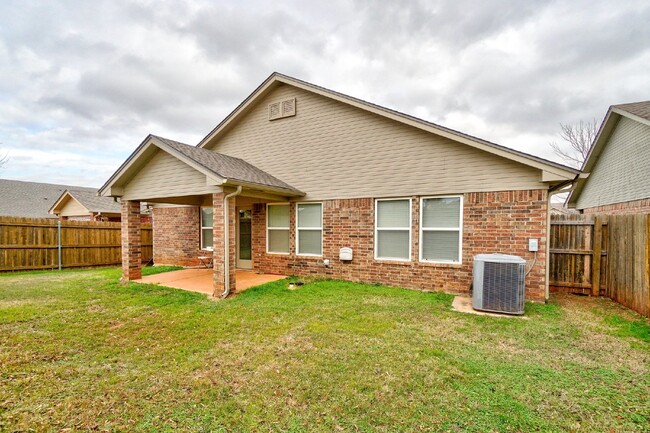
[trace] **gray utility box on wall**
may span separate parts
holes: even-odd
[[[500,254],[481,254],[474,257],[473,278],[473,290],[472,305],[474,309],[478,310],[519,315],[524,314],[526,261],[522,257]]]

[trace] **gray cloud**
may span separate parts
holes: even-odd
[[[547,143],[555,139],[560,123],[601,118],[610,104],[650,99],[650,5],[645,1],[620,2],[614,9],[606,0],[569,2],[500,0],[495,2],[453,1],[398,1],[379,3],[366,0],[336,0],[315,4],[298,1],[268,2],[253,0],[231,3],[198,0],[183,2],[126,2],[108,0],[92,2],[2,2],[0,11],[0,151],[7,150],[11,158],[3,177],[100,185],[149,132],[194,144],[275,70],[544,157],[553,157]]]

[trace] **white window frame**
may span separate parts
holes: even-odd
[[[210,229],[214,230],[214,212],[214,208],[210,206],[200,206],[199,210],[200,214],[200,242],[201,250],[205,250],[207,248],[214,248],[214,244],[210,247],[205,247],[204,245],[203,230],[206,229]],[[209,208],[213,209],[213,225],[209,227],[203,225],[203,209],[206,209]],[[214,241],[214,231],[213,232],[213,243]]]
[[[446,195],[442,196],[436,196],[420,197],[420,210],[419,233],[419,261],[425,263],[450,264],[462,264],[463,252],[463,233],[464,199],[463,195]],[[459,214],[459,225],[457,229],[436,227],[430,227],[424,228],[423,223],[424,201],[428,199],[443,199],[446,198],[459,198],[460,213]],[[440,260],[426,260],[422,258],[423,248],[423,233],[426,231],[455,232],[459,233],[459,254],[458,261]]]
[[[290,203],[286,202],[281,203],[267,203],[266,208],[266,254],[285,255],[289,255],[291,250],[290,218],[290,212],[289,215],[289,220],[286,227],[269,227],[269,210],[268,212],[270,206],[288,206],[290,211]],[[270,251],[269,236],[269,230],[287,230],[289,237],[289,251],[285,252],[280,252]]]
[[[384,261],[410,262],[412,259],[412,230],[413,226],[412,215],[412,199],[409,197],[402,197],[400,198],[391,198],[375,199],[374,214],[375,214],[374,223],[374,259]],[[409,205],[409,216],[408,220],[409,222],[408,231],[409,235],[408,248],[409,255],[408,259],[401,258],[379,257],[378,254],[378,248],[379,244],[378,239],[378,231],[402,231],[407,230],[403,227],[388,227],[378,228],[378,208],[377,203],[383,201],[403,201],[408,199]]]
[[[323,218],[323,202],[297,202],[295,208],[295,216],[296,238],[296,256],[323,257],[323,243],[324,239]],[[301,204],[320,204],[321,210],[321,227],[299,227],[298,209]],[[319,254],[300,253],[300,241],[299,243],[300,230],[320,230],[321,234],[321,253]]]

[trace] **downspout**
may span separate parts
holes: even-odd
[[[230,292],[229,262],[229,209],[228,200],[242,193],[242,185],[238,186],[236,191],[225,196],[224,199],[224,265],[223,269],[224,269],[225,284],[224,291],[221,295],[222,298],[226,298]]]
[[[550,296],[549,282],[550,264],[550,254],[551,208],[551,197],[557,194],[569,192],[574,188],[573,182],[577,179],[572,179],[549,189],[547,200],[547,214],[546,229],[545,274],[545,303],[548,303]],[[562,189],[568,185],[572,188]]]

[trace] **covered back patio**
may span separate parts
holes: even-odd
[[[135,282],[151,284],[158,284],[169,287],[206,294],[212,296],[214,293],[212,269],[200,269],[192,268],[162,273],[143,277]],[[268,274],[258,274],[250,270],[237,269],[235,273],[236,279],[235,291],[239,293],[252,287],[285,278],[285,276]]]
[[[304,196],[302,192],[263,171],[240,159],[150,135],[143,142],[100,190],[100,195],[114,197],[121,200],[122,224],[122,281],[141,280],[140,206],[143,201],[154,208],[153,226],[154,230],[154,260],[156,264],[212,267],[199,271],[193,278],[200,282],[201,291],[224,297],[237,290],[243,290],[253,272],[255,259],[253,253],[255,237],[252,231],[252,207],[274,202],[286,202],[293,198]],[[240,277],[243,284],[237,284]]]

